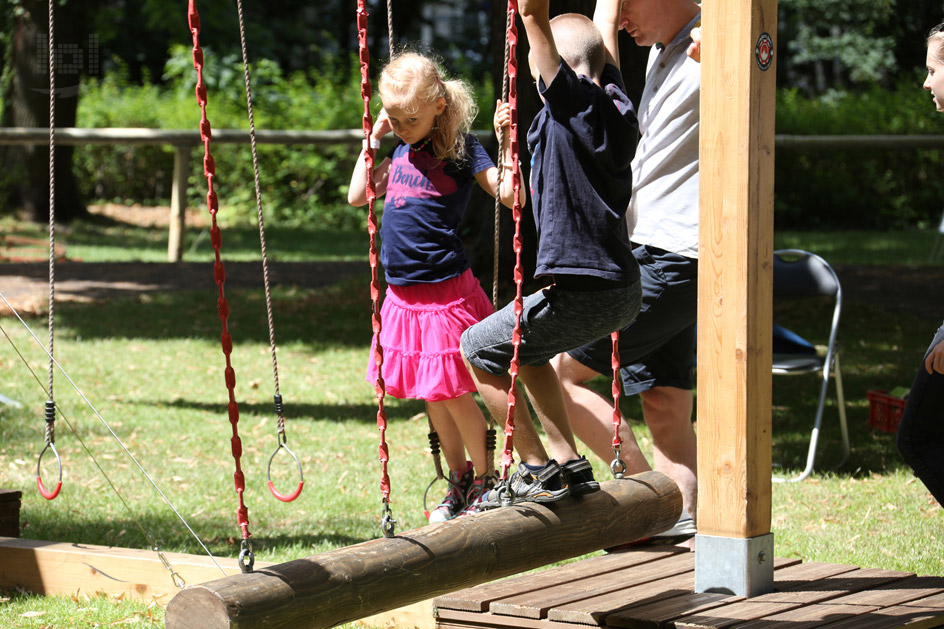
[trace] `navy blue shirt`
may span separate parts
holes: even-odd
[[[467,208],[476,174],[495,164],[475,136],[466,135],[466,155],[461,162],[439,160],[425,147],[417,150],[400,141],[388,155],[392,160],[389,171],[381,224],[381,260],[388,284],[403,285],[439,282],[459,275],[470,267],[458,232],[458,226]]]
[[[631,251],[624,217],[631,197],[631,165],[638,134],[636,114],[631,102],[626,95],[619,70],[609,63],[604,67],[600,87],[584,76],[579,76],[563,60],[550,85],[539,84],[545,103],[530,127],[527,138],[532,155],[530,189],[538,243],[536,277],[551,275],[591,276],[628,285],[639,278],[639,270]]]

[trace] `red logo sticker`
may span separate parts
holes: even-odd
[[[758,67],[763,71],[768,70],[772,63],[774,51],[772,39],[768,32],[763,32],[758,39],[755,48],[755,57]]]

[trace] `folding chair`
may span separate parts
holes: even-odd
[[[773,295],[774,303],[818,297],[831,297],[835,300],[825,355],[820,355],[812,344],[784,328],[775,325],[772,373],[776,375],[791,375],[819,373],[822,381],[805,468],[801,474],[789,481],[801,481],[809,476],[813,468],[831,371],[835,380],[839,417],[843,447],[843,457],[840,466],[848,459],[850,449],[839,357],[836,341],[841,309],[842,295],[840,283],[834,269],[820,256],[803,250],[787,249],[773,252]],[[788,479],[774,478],[777,483]]]

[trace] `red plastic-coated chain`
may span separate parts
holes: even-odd
[[[226,365],[225,380],[229,395],[228,414],[232,429],[231,449],[235,462],[234,481],[239,503],[237,518],[243,540],[247,541],[251,536],[249,530],[248,510],[244,503],[245,480],[241,467],[242,446],[238,433],[239,410],[235,397],[235,372],[231,364],[232,338],[228,329],[229,305],[224,293],[225,271],[220,252],[222,241],[221,231],[217,223],[218,201],[214,188],[215,166],[210,149],[211,135],[211,126],[206,114],[207,100],[207,92],[203,77],[203,53],[199,43],[200,21],[196,6],[195,0],[189,0],[188,17],[193,43],[192,55],[197,77],[196,84],[196,98],[201,110],[200,133],[204,146],[204,173],[208,185],[207,206],[211,219],[210,235],[215,256],[214,275],[218,288],[218,298],[217,305],[222,327],[221,343]]]
[[[522,286],[523,282],[523,269],[521,259],[522,244],[521,231],[520,171],[516,168],[513,172],[514,200],[512,210],[514,225],[513,248],[515,255],[514,280],[516,287],[516,293],[514,305],[515,325],[512,336],[513,354],[509,372],[511,380],[508,398],[508,411],[504,430],[505,440],[501,463],[501,479],[505,480],[508,476],[507,472],[513,462],[513,439],[515,428],[514,417],[517,401],[516,386],[519,369],[519,352],[521,340],[520,321],[523,308]],[[513,163],[517,163],[519,153],[517,127],[517,68],[516,51],[518,38],[515,18],[517,13],[517,0],[508,0],[507,37],[509,49],[508,62],[510,121],[510,146]]]
[[[364,105],[362,125],[366,141],[365,158],[365,165],[367,176],[366,194],[368,205],[369,260],[371,271],[370,289],[374,353],[373,357],[376,368],[375,392],[378,400],[377,425],[380,435],[380,441],[378,450],[381,467],[381,478],[380,487],[384,509],[382,529],[385,536],[390,537],[394,532],[389,504],[391,488],[388,470],[389,451],[385,438],[387,424],[384,406],[385,386],[382,374],[383,358],[383,350],[380,340],[382,326],[380,312],[380,283],[378,277],[379,258],[377,244],[378,225],[375,208],[376,192],[372,175],[374,164],[374,151],[369,141],[373,125],[372,116],[370,112],[371,86],[369,75],[369,55],[367,33],[368,13],[365,0],[357,0],[357,20],[359,55],[361,75],[361,94]]]
[[[611,464],[611,470],[616,478],[621,478],[627,469],[620,456],[622,442],[619,431],[622,418],[619,404],[621,391],[620,366],[619,343],[619,331],[614,331],[611,335],[612,346],[611,365],[613,376],[612,382],[613,410],[612,419],[614,434],[612,444],[614,452],[614,459]]]

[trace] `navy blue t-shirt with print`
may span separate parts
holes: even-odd
[[[466,135],[466,155],[461,162],[438,160],[427,147],[417,150],[400,141],[388,155],[392,160],[389,171],[381,224],[381,260],[388,284],[400,285],[439,282],[459,275],[470,267],[458,232],[458,226],[467,208],[476,174],[495,164],[475,136]]]
[[[536,277],[560,275],[590,276],[629,285],[639,278],[639,269],[632,254],[625,223],[625,217],[632,186],[631,164],[638,135],[638,125],[634,108],[625,93],[621,75],[615,66],[606,64],[601,79],[602,88],[584,76],[579,76],[562,60],[559,70],[549,85],[539,84],[545,103],[530,127],[527,138],[532,157],[530,192],[538,239]]]

